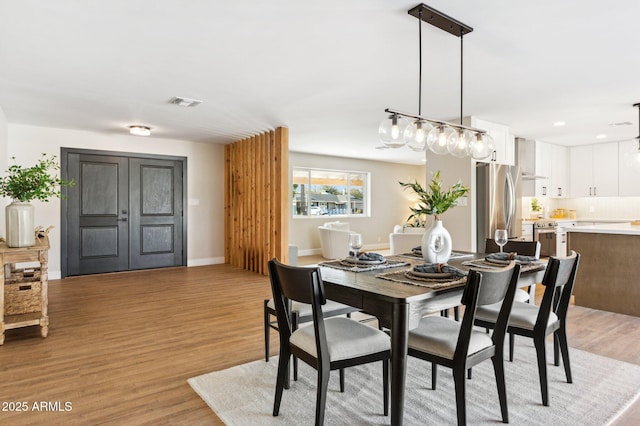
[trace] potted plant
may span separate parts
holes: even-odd
[[[531,217],[533,218],[537,218],[541,217],[542,206],[539,203],[538,199],[534,197],[534,198],[531,199],[531,213],[532,211]]]
[[[409,207],[412,213],[407,220],[420,220],[421,216],[428,215],[433,216],[434,220],[432,226],[424,235],[422,241],[422,255],[428,261],[438,263],[444,263],[449,259],[452,248],[450,233],[443,226],[440,216],[456,205],[459,199],[468,193],[469,188],[465,186],[459,181],[455,184],[445,191],[440,178],[440,171],[433,173],[431,182],[426,189],[417,181],[405,183],[399,182],[404,189],[410,188],[417,194],[419,198],[417,206]]]
[[[54,172],[60,168],[55,155],[50,156],[44,153],[33,167],[26,167],[16,164],[9,167],[4,177],[0,178],[0,195],[12,198],[13,202],[6,207],[6,242],[8,247],[26,247],[35,245],[34,208],[29,202],[36,199],[47,203],[51,198],[65,198],[60,191],[60,186],[73,186],[75,182],[61,179]],[[11,157],[14,162],[15,157]]]

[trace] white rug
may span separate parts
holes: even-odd
[[[542,406],[534,348],[529,341],[516,338],[515,362],[505,362],[510,425],[604,425],[612,421],[640,395],[640,366],[622,362],[570,348],[574,384],[567,384],[562,366],[556,367],[552,364],[552,347],[547,348],[550,406]],[[272,357],[269,363],[261,360],[188,379],[191,386],[227,425],[310,425],[314,423],[316,382],[316,371],[300,361],[299,380],[284,391],[279,417],[272,416],[278,357]],[[346,370],[346,393],[339,393],[338,372],[332,372],[327,399],[325,425],[367,425],[390,424],[390,418],[382,415],[381,362]],[[439,367],[437,390],[431,391],[431,371],[429,363],[409,357],[408,366],[404,420],[405,425],[440,425],[456,423],[455,397],[451,372],[446,368]],[[473,380],[467,380],[467,424],[502,424],[496,386],[491,362],[487,361],[473,368]]]

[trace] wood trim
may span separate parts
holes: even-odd
[[[267,275],[267,261],[274,257],[287,264],[288,262],[288,128],[280,128],[250,137],[225,146],[225,263],[265,275]]]

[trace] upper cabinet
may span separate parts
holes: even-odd
[[[569,181],[568,168],[568,148],[560,145],[550,144],[550,176],[549,192],[551,197],[562,198],[569,196],[568,185]]]
[[[630,141],[619,142],[619,196],[640,196],[640,173],[634,171],[631,167],[626,164],[627,160],[624,156],[633,149],[638,147],[638,142],[635,140],[628,140]]]
[[[469,117],[464,117],[463,121],[464,125],[475,128],[485,130],[494,139],[494,150],[488,158],[478,161],[485,162],[497,162],[495,163],[515,165],[515,137],[509,133],[509,127],[505,125],[482,120],[472,116]]]
[[[569,149],[569,177],[571,196],[576,197],[603,196],[618,196],[618,164],[619,160],[618,155],[618,142],[593,145],[572,147]]]

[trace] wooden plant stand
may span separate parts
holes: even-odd
[[[36,243],[33,247],[13,248],[8,248],[4,242],[0,242],[0,255],[1,259],[0,278],[3,288],[0,292],[0,345],[4,344],[4,331],[10,329],[36,325],[41,326],[41,334],[44,339],[48,333],[48,255],[49,243],[47,235],[36,239]],[[16,269],[15,263],[39,262],[39,268]]]

